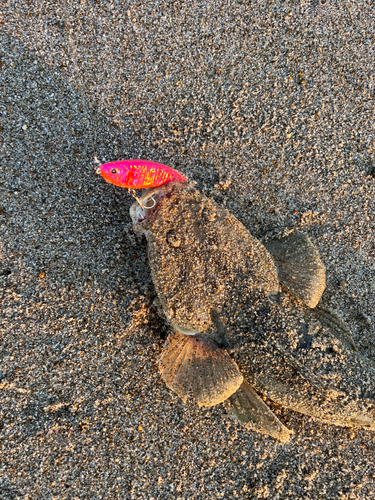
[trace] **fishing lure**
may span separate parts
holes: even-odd
[[[131,190],[158,187],[171,182],[187,182],[187,178],[177,171],[165,165],[150,161],[137,159],[130,159],[111,162],[100,165],[97,171],[105,180],[117,186],[127,188]]]

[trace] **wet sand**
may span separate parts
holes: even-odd
[[[144,158],[171,165],[196,182],[199,190],[230,210],[260,241],[276,231],[297,228],[310,236],[318,247],[328,275],[323,303],[342,311],[361,353],[375,360],[375,251],[374,236],[375,184],[374,55],[375,13],[372,2],[301,1],[294,6],[276,2],[138,2],[126,4],[83,0],[79,5],[7,2],[1,27],[0,178],[0,499],[172,499],[245,498],[364,499],[375,498],[374,433],[332,426],[271,404],[271,408],[294,434],[288,444],[280,444],[269,437],[248,431],[229,417],[222,405],[207,409],[183,403],[163,385],[156,362],[169,329],[154,309],[155,294],[147,261],[146,242],[133,234],[128,213],[132,199],[125,190],[109,185],[95,174],[94,155],[102,162],[124,158]]]

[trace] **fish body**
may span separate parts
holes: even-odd
[[[285,240],[273,242],[266,248],[231,214],[188,184],[173,183],[150,191],[140,199],[146,204],[151,195],[157,204],[140,217],[137,202],[130,208],[135,230],[147,235],[149,260],[154,284],[164,315],[175,332],[162,351],[160,370],[166,384],[183,399],[194,398],[199,405],[210,406],[228,400],[236,416],[256,430],[267,433],[283,441],[287,440],[289,433],[257,394],[261,393],[280,405],[333,424],[375,429],[375,369],[373,364],[356,351],[349,329],[337,314],[317,305],[325,285],[325,274],[317,250],[308,238],[296,233]]]
[[[113,184],[120,187],[124,187],[130,189],[140,189],[156,187],[163,185],[170,182],[186,182],[186,178],[177,171],[165,165],[145,160],[131,159],[129,160],[124,160],[111,162],[101,165],[98,170],[104,179]]]

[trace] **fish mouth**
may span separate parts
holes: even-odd
[[[138,199],[130,208],[130,214],[134,224],[141,224],[148,220],[151,215],[155,210],[160,200],[160,198],[157,193],[147,193],[147,194]]]
[[[162,199],[165,197],[170,197],[175,189],[179,189],[181,188],[185,189],[189,187],[189,183],[182,183],[176,182],[174,183],[167,183],[162,186],[153,188],[149,190],[139,198],[136,198],[136,202],[131,205],[130,210],[130,215],[134,225],[139,225],[144,223],[150,219],[154,215],[158,208]]]
[[[152,215],[157,209],[161,199],[169,192],[172,190],[170,188],[166,189],[165,185],[160,187],[154,188],[148,191],[134,202],[130,208],[130,215],[134,224],[141,224],[146,222]]]

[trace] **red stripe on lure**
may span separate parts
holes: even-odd
[[[126,160],[116,161],[104,164],[99,167],[98,171],[106,181],[118,186],[130,189],[139,189],[157,187],[170,182],[180,182],[184,183],[188,180],[177,171],[165,165],[146,160],[132,159]]]

